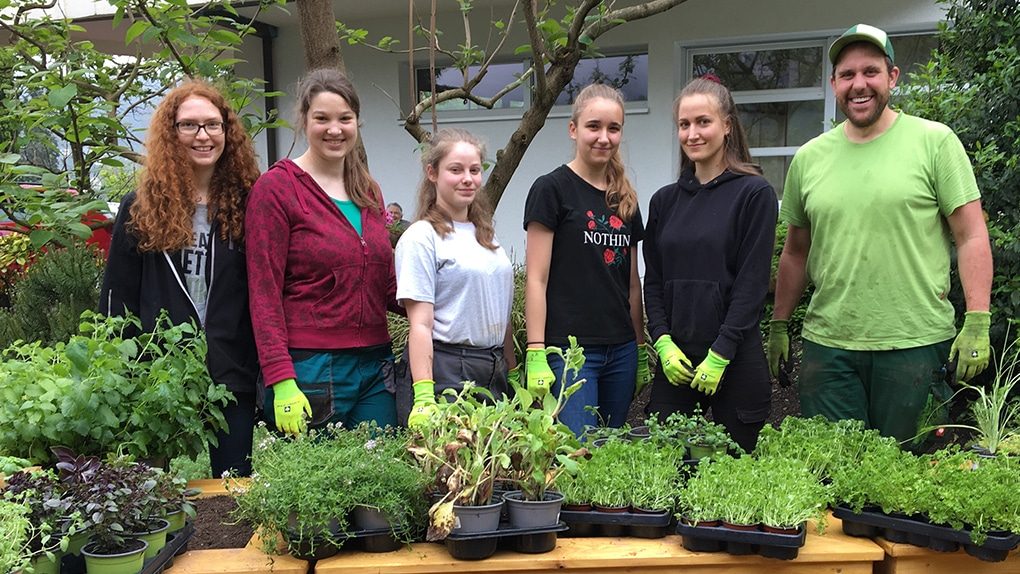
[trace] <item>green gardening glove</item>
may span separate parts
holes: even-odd
[[[428,423],[438,411],[438,407],[435,398],[434,381],[426,379],[415,382],[412,385],[414,398],[411,412],[408,418],[408,428],[418,428]]]
[[[781,359],[784,363],[789,360],[789,352],[790,344],[788,332],[788,320],[782,320],[774,319],[770,321],[769,335],[767,342],[767,356],[769,369],[770,373],[773,378],[778,378]]]
[[[715,353],[710,349],[705,359],[696,369],[691,386],[693,389],[698,390],[708,395],[713,395],[717,390],[726,367],[730,361]]]
[[[673,342],[670,334],[664,334],[658,338],[654,344],[656,351],[659,356],[662,369],[669,383],[675,386],[690,384],[694,374],[691,362],[685,355]]]
[[[634,397],[637,397],[642,391],[652,380],[652,376],[648,364],[648,355],[646,345],[642,343],[637,345],[637,362],[636,383]]]
[[[955,358],[957,362],[956,373],[957,380],[968,381],[984,370],[988,365],[990,357],[989,329],[990,325],[990,312],[984,311],[967,311],[965,315],[964,323],[952,345],[949,358],[950,362]]]
[[[312,410],[306,397],[298,387],[296,381],[292,378],[280,381],[272,385],[274,414],[277,430],[286,434],[297,435],[303,433],[306,429],[305,417],[312,417]]]
[[[554,375],[548,364],[545,349],[527,349],[526,354],[526,367],[525,371],[527,388],[536,398],[541,399],[548,393],[550,388],[554,381]]]

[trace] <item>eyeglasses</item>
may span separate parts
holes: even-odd
[[[208,136],[223,134],[224,126],[223,122],[217,121],[210,122],[203,124],[187,121],[177,122],[173,125],[177,131],[182,134],[192,135],[196,135],[203,128]]]

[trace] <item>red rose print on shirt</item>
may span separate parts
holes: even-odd
[[[603,254],[604,260],[606,264],[613,264],[616,255],[614,250],[610,249],[605,249]]]
[[[615,215],[611,215],[609,219],[609,224],[611,228],[615,230],[619,230],[623,226],[623,222],[620,218]]]
[[[605,264],[612,267],[623,266],[629,266],[629,250],[624,241],[620,241],[622,236],[631,234],[625,222],[618,216],[614,214],[595,214],[593,210],[587,210],[585,213],[588,219],[585,232],[586,243],[592,243],[598,246],[612,246],[603,250],[602,257]]]
[[[593,218],[594,216],[594,215],[593,211],[589,210],[586,212],[586,216],[589,218]]]
[[[595,221],[589,221],[588,224],[588,229],[591,230],[595,230],[596,226],[596,225]]]

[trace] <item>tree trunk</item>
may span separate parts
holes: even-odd
[[[335,68],[346,73],[346,69],[341,50],[340,41],[336,28],[336,21],[331,0],[299,0],[296,2],[299,12],[300,27],[306,71],[324,67]]]

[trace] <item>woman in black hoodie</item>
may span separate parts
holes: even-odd
[[[245,477],[251,473],[252,432],[255,420],[255,385],[258,367],[248,303],[247,276],[243,246],[245,205],[249,191],[259,174],[252,143],[240,120],[219,91],[205,82],[189,81],[170,91],[154,112],[147,134],[145,167],[136,192],[128,194],[121,203],[116,220],[100,297],[100,312],[119,315],[127,311],[140,318],[144,330],[152,330],[161,311],[165,309],[174,325],[194,320],[204,328],[207,342],[207,365],[212,380],[225,385],[237,399],[222,410],[230,431],[217,433],[218,445],[210,445],[211,468],[215,478],[228,470]]]
[[[778,205],[775,193],[757,166],[752,164],[745,136],[730,92],[715,79],[695,79],[684,88],[673,106],[681,151],[679,180],[657,191],[650,201],[644,249],[646,271],[644,289],[648,328],[661,362],[654,382],[648,412],[657,412],[662,420],[672,412],[692,413],[698,405],[711,412],[741,447],[750,452],[770,411],[770,379],[758,325],[768,290]]]

